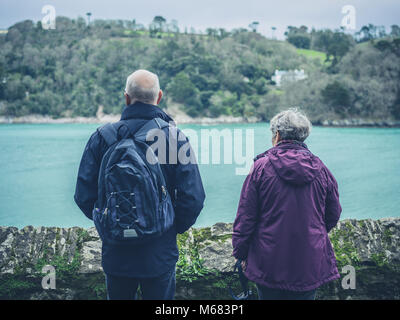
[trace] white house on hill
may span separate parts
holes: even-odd
[[[281,70],[275,70],[275,71],[274,75],[270,78],[276,83],[276,86],[281,86],[282,81],[296,81],[305,79],[307,76],[304,71],[304,69],[299,70],[295,69],[296,70],[287,70],[289,71]]]

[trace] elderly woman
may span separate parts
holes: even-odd
[[[243,185],[233,232],[233,254],[236,259],[241,260],[246,277],[257,284],[259,298],[264,300],[269,299],[293,299],[314,300],[317,288],[326,282],[339,278],[335,257],[328,235],[339,219],[341,211],[337,183],[332,174],[318,157],[311,153],[304,142],[311,130],[311,124],[305,115],[295,109],[290,109],[276,115],[270,122],[273,148],[257,156],[253,166]]]

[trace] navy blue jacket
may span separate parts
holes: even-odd
[[[175,211],[175,224],[168,232],[153,241],[137,247],[120,247],[102,243],[102,266],[105,273],[116,276],[139,278],[157,277],[174,267],[178,259],[178,250],[176,240],[177,233],[182,233],[194,224],[203,207],[205,195],[197,164],[192,163],[184,164],[180,163],[179,158],[176,164],[162,164],[161,167],[165,177],[168,190],[172,198]],[[78,206],[88,218],[92,220],[92,211],[98,195],[98,182],[99,170],[102,158],[107,149],[107,145],[97,130],[89,139],[83,154],[79,169],[74,199]],[[158,106],[138,102],[125,108],[122,113],[121,120],[131,120],[129,124],[131,131],[137,130],[146,122],[154,118],[160,118],[168,122],[174,121],[165,113]],[[177,150],[189,140],[178,139],[177,144]],[[168,137],[169,128],[165,128],[166,137]],[[167,155],[169,154],[168,143],[167,144]]]

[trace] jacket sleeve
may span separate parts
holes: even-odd
[[[258,183],[256,166],[254,164],[249,174],[246,178],[243,185],[237,212],[236,218],[234,222],[233,229],[232,243],[233,247],[233,256],[238,259],[245,260],[247,256],[251,237],[255,229],[256,225],[259,208],[258,207],[258,193]]]
[[[97,199],[98,189],[97,190],[99,169],[101,160],[99,154],[100,136],[96,131],[90,138],[85,148],[80,164],[78,174],[74,199],[76,203],[83,213],[90,219],[92,219],[92,210]]]
[[[205,198],[205,194],[200,174],[195,156],[188,139],[185,137],[184,141],[178,144],[179,148],[177,163],[175,169],[175,195],[174,199],[175,217],[175,224],[178,233],[182,233],[189,229],[195,223],[197,218],[202,210]],[[179,153],[186,150],[186,159],[192,160],[187,163],[181,159]]]
[[[338,185],[336,180],[329,170],[327,168],[328,182],[328,187],[326,200],[325,205],[325,223],[327,232],[329,232],[332,228],[336,226],[337,222],[339,221],[342,210],[339,200]]]

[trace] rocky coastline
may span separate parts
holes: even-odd
[[[73,123],[88,124],[102,124],[119,121],[121,115],[102,114],[95,117],[71,117],[53,118],[49,116],[37,115],[29,115],[20,117],[0,116],[0,124],[69,124]],[[400,127],[400,121],[388,119],[389,120],[382,120],[360,119],[356,118],[354,119],[326,120],[320,121],[313,121],[313,126],[330,127],[367,127],[390,128],[396,128]],[[262,120],[256,117],[236,117],[223,115],[215,118],[207,117],[202,117],[194,118],[182,113],[180,113],[172,116],[177,124],[191,124],[210,125],[219,124],[242,123],[252,123],[263,122]]]
[[[18,117],[12,117],[0,116],[0,124],[69,124],[73,123],[88,124],[103,124],[111,122],[116,122],[120,120],[120,115],[111,115],[107,114],[100,117],[74,117],[52,118],[48,116],[37,115],[33,115]],[[259,119],[253,117],[249,118],[228,116],[222,116],[214,118],[207,117],[193,118],[186,115],[178,115],[173,117],[175,122],[178,124],[206,124],[208,125],[230,123],[252,123],[259,122]]]

